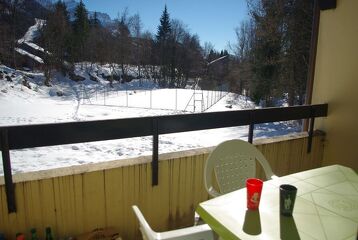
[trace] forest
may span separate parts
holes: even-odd
[[[131,82],[132,78],[127,72],[127,65],[138,67],[139,78],[152,78],[161,88],[184,88],[191,82],[195,82],[203,89],[212,89],[223,84],[228,84],[231,91],[251,97],[255,102],[267,107],[275,105],[275,99],[286,98],[289,105],[303,104],[305,97],[312,29],[313,1],[291,0],[257,0],[247,1],[248,13],[249,17],[233,30],[236,34],[236,41],[229,44],[228,49],[216,50],[210,42],[201,43],[198,35],[190,32],[188,26],[182,20],[170,18],[170,10],[165,5],[158,23],[157,31],[153,33],[143,30],[143,24],[139,14],[130,15],[127,9],[122,9],[111,26],[101,23],[95,11],[91,16],[81,0],[75,9],[73,20],[71,19],[65,4],[60,0],[48,9],[43,9],[35,5],[29,4],[34,1],[2,0],[0,4],[0,63],[16,68],[26,67],[27,62],[15,51],[18,41],[34,21],[34,17],[47,20],[35,42],[45,50],[43,57],[44,63],[32,67],[44,72],[44,84],[50,87],[55,71],[71,77],[75,63],[84,62],[113,65],[113,70],[108,80],[110,87],[114,81]],[[114,66],[120,66],[121,72],[116,72]]]

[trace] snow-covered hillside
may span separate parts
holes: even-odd
[[[89,71],[82,70],[78,65],[77,73],[87,78],[79,83],[56,74],[51,88],[43,85],[43,74],[39,72],[27,72],[17,71],[0,65],[0,126],[14,125],[106,119],[137,117],[185,113],[180,106],[187,105],[193,93],[193,89],[158,89],[152,81],[143,79],[125,83],[114,82],[113,88],[108,88],[108,81],[101,77],[97,81],[89,80]],[[141,137],[128,139],[87,143],[11,151],[12,166],[14,173],[40,170],[81,164],[120,159],[142,155],[152,155],[152,137]],[[159,152],[162,153],[215,145],[225,140],[235,138],[247,138],[248,126],[165,135],[159,137]],[[255,108],[254,104],[243,96],[229,93],[206,111],[222,111]],[[255,132],[256,137],[272,136],[300,130],[294,121],[289,123],[265,124],[256,127]],[[108,101],[117,102],[122,101],[124,96],[140,107],[129,107],[105,103],[100,98],[104,92]],[[174,92],[177,92],[177,109],[173,108],[169,109],[167,105]],[[157,104],[163,104],[153,109],[149,109],[149,96],[155,96],[158,100]],[[109,69],[105,66],[96,66],[96,73],[105,73]],[[214,92],[204,96],[213,96]],[[89,90],[84,94],[83,88]],[[94,89],[99,90],[97,95]],[[0,167],[0,175],[3,171]]]
[[[44,63],[42,56],[45,54],[45,50],[41,47],[34,43],[34,40],[39,37],[40,33],[40,31],[45,24],[47,24],[45,20],[35,18],[35,24],[29,28],[22,38],[17,41],[18,45],[15,49],[16,52],[27,57],[40,64]]]
[[[22,38],[17,41],[20,44],[26,42],[33,42],[40,34],[39,30],[45,25],[46,21],[44,20],[35,18],[35,24],[28,29],[28,30]]]

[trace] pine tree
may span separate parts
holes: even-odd
[[[167,8],[165,4],[165,7],[161,16],[156,37],[156,47],[158,54],[161,76],[159,83],[162,87],[165,87],[169,85],[169,81],[168,78],[170,73],[171,65],[170,67],[171,61],[172,52],[171,45],[171,27],[169,13],[167,12]]]
[[[0,28],[0,64],[10,64],[12,55],[11,50],[12,43],[13,41],[11,37],[11,26],[10,22],[7,18],[7,15],[5,14],[6,6],[4,2],[0,2],[0,23],[1,21]]]
[[[109,29],[107,29],[101,26],[100,22],[97,16],[97,12],[94,12],[94,15],[91,17],[90,22],[90,28],[87,40],[85,44],[86,48],[86,52],[85,54],[86,60],[91,61],[91,67],[93,63],[99,62],[103,63],[107,61],[108,59],[108,48],[112,45],[108,42],[112,39],[109,35],[111,35]]]
[[[254,81],[252,85],[253,87],[251,94],[257,104],[260,100],[264,100],[264,105],[271,107],[274,94],[277,87],[280,70],[280,65],[282,33],[283,10],[282,6],[283,1],[279,0],[275,1],[267,0],[261,0],[255,7],[250,9],[250,11],[255,23],[255,38],[253,42],[253,65]]]
[[[291,0],[250,0],[248,4],[251,17],[251,23],[249,29],[242,24],[238,37],[238,48],[237,56],[239,60],[239,67],[245,71],[243,73],[240,69],[240,76],[244,76],[249,81],[247,85],[250,89],[250,95],[256,102],[263,101],[266,106],[270,106],[274,97],[281,97],[287,94],[289,105],[298,104],[302,104],[304,100],[308,67],[309,52],[312,29],[313,1]]]
[[[60,0],[58,0],[55,5],[55,12],[57,12],[61,15],[61,19],[62,17],[67,24],[69,21],[69,14],[67,10],[67,8],[65,4],[65,3]]]
[[[46,76],[45,81],[45,85],[50,85],[51,75],[52,69],[62,70],[63,64],[69,49],[69,39],[71,32],[70,30],[68,13],[66,7],[65,3],[58,1],[55,5],[53,12],[50,12],[46,25],[43,31],[43,35],[42,36],[45,49],[50,53],[44,55],[45,69],[45,74]]]
[[[98,28],[100,26],[100,22],[97,15],[97,13],[95,10],[93,17],[91,17],[89,21],[90,27],[91,28]]]
[[[157,42],[164,42],[169,40],[171,33],[171,27],[169,13],[167,12],[167,8],[165,4],[165,7],[161,16],[160,20],[160,24],[158,27],[157,35],[156,36]]]
[[[285,28],[283,42],[284,42],[282,54],[282,66],[283,64],[281,81],[283,92],[288,93],[288,105],[303,104],[306,87],[306,82],[308,75],[308,64],[310,43],[312,28],[313,2],[309,1],[291,0],[285,0],[284,24]]]
[[[72,54],[73,60],[78,61],[84,60],[85,46],[86,41],[88,37],[89,31],[89,25],[88,12],[84,4],[81,0],[75,10],[75,19],[73,23],[73,39]]]

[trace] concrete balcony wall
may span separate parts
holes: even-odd
[[[101,227],[116,227],[123,239],[141,239],[137,222],[131,208],[133,204],[138,205],[154,230],[160,231],[192,225],[194,212],[199,202],[206,200],[208,196],[203,185],[203,169],[205,161],[212,148],[204,148],[160,155],[159,170],[159,185],[152,187],[151,182],[151,156],[96,164],[71,167],[31,173],[25,173],[14,175],[17,212],[8,214],[6,203],[5,185],[0,177],[0,232],[4,232],[7,239],[15,239],[16,232],[24,232],[29,237],[30,228],[35,227],[38,231],[40,238],[44,239],[44,228],[50,225],[56,237],[74,236]],[[259,140],[255,143],[269,161],[275,174],[279,176],[312,168],[321,167],[324,135],[315,135],[313,139],[313,148],[311,153],[307,154],[307,134],[303,133],[287,136]],[[257,177],[263,177],[262,171],[258,168]]]
[[[323,162],[324,165],[341,164],[352,168],[358,171],[358,159],[357,155],[358,137],[358,126],[357,122],[358,116],[358,96],[357,92],[358,86],[358,49],[357,45],[358,41],[358,0],[337,0],[337,7],[334,9],[321,11],[320,19],[315,72],[313,90],[312,103],[329,103],[329,108],[328,117],[317,119],[315,126],[327,133],[325,150]]]

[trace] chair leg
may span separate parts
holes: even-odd
[[[194,217],[195,218],[194,221],[194,226],[206,224],[205,222],[200,216],[197,212],[195,212]],[[215,240],[223,240],[220,236],[213,231],[214,239]]]
[[[205,224],[204,220],[201,218],[197,212],[195,212],[194,217],[194,226]]]

